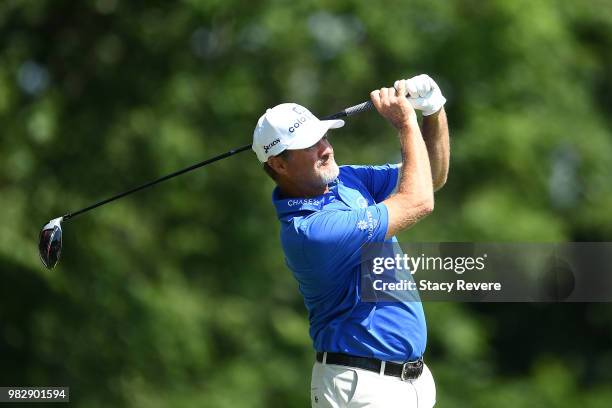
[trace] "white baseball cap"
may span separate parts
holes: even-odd
[[[254,131],[252,148],[260,162],[265,163],[270,157],[275,156],[286,150],[294,150],[307,148],[317,143],[325,134],[328,130],[343,127],[345,122],[341,120],[320,120],[307,109],[300,105],[293,103],[284,103],[267,110],[265,114],[260,117]]]

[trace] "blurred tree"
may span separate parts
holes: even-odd
[[[266,108],[291,99],[323,115],[366,99],[370,90],[422,72],[433,75],[448,98],[453,153],[449,183],[437,196],[436,213],[400,238],[412,241],[607,241],[612,234],[612,207],[610,115],[612,92],[612,6],[607,2],[539,1],[440,2],[282,1],[253,2],[189,0],[177,3],[106,0],[10,1],[0,3],[0,214],[0,337],[1,385],[70,385],[74,405],[91,407],[306,406],[312,355],[305,312],[296,285],[283,262],[275,216],[270,201],[272,185],[249,152],[108,206],[66,225],[64,259],[54,272],[43,270],[36,256],[36,236],[44,220],[249,141],[257,118]],[[434,304],[425,304],[430,330],[429,360],[439,387],[439,406],[561,406],[609,407],[612,397],[611,308],[607,305]],[[397,143],[386,123],[373,113],[352,119],[332,140],[340,163],[377,163],[398,160]]]

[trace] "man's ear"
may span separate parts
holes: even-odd
[[[287,175],[288,171],[288,165],[287,161],[283,158],[281,157],[273,156],[268,159],[267,164],[278,174],[283,175]]]

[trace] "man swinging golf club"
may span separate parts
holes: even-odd
[[[316,361],[312,370],[311,401],[313,407],[351,407],[355,406],[390,407],[432,407],[435,403],[435,386],[431,373],[423,361],[427,334],[424,314],[421,302],[364,302],[359,295],[361,248],[366,244],[376,242],[396,242],[395,234],[410,227],[434,210],[434,192],[445,183],[448,171],[449,155],[448,129],[443,105],[446,101],[436,83],[426,74],[395,82],[394,88],[382,88],[371,93],[371,100],[378,111],[399,133],[402,163],[379,166],[337,166],[333,149],[326,136],[328,130],[344,126],[342,119],[321,121],[301,105],[285,103],[268,110],[259,120],[255,129],[252,148],[277,186],[273,193],[273,200],[281,226],[280,236],[287,264],[297,280],[309,313],[310,333],[316,352]],[[423,135],[420,130],[415,109],[423,112]]]

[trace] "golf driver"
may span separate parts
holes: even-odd
[[[65,214],[61,217],[53,219],[44,225],[40,233],[39,244],[39,252],[42,263],[50,270],[59,262],[62,248],[62,222],[67,221],[81,214],[141,190],[188,172],[241,152],[251,149],[251,143],[231,150],[219,155],[170,174],[104,200],[74,212]],[[367,101],[357,105],[352,106],[334,114],[326,116],[321,120],[326,120],[337,119],[349,116],[372,109],[373,105],[371,101]]]

